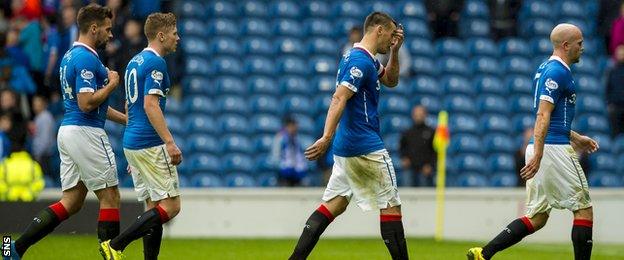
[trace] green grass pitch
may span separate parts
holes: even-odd
[[[164,239],[159,259],[287,259],[297,240],[291,239]],[[97,240],[95,236],[76,235],[50,235],[29,249],[24,259],[101,259],[98,250]],[[391,259],[381,239],[340,239],[322,238],[308,259]],[[408,243],[411,259],[442,259],[446,260],[465,259],[466,250],[470,247],[482,244],[482,242],[436,242],[432,239],[418,238],[409,238]],[[530,244],[521,242],[520,244],[496,255],[495,260],[515,259],[522,260],[530,259],[534,260],[573,259],[572,243],[566,244]],[[606,245],[598,244],[593,247],[593,260],[607,260],[624,259],[624,245]],[[138,239],[128,247],[125,252],[127,259],[142,259],[142,242]]]

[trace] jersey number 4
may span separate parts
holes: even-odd
[[[131,70],[126,70],[124,77],[125,86],[127,101],[131,104],[135,103],[137,101],[138,97],[138,89],[137,72],[136,68],[132,68]]]
[[[67,66],[62,66],[64,67],[61,67],[59,72],[60,76],[60,81],[63,92],[63,99],[65,100],[70,99],[68,100],[74,99],[73,95],[73,91],[70,85],[68,84],[66,74],[67,70]]]

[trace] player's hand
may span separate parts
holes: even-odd
[[[310,160],[316,160],[322,156],[325,153],[329,146],[331,140],[329,138],[321,137],[313,144],[306,149],[304,154],[307,159]]]
[[[591,138],[590,137],[581,135],[581,136],[572,142],[571,143],[574,150],[578,153],[591,153],[596,152],[599,148],[599,146],[597,142]]]
[[[109,85],[114,88],[118,86],[120,79],[120,78],[117,72],[112,70],[108,70],[108,85]]]
[[[170,163],[174,165],[179,165],[182,161],[182,154],[180,150],[174,142],[172,142],[166,144],[167,153],[169,154],[170,158]]]
[[[541,161],[541,156],[533,156],[526,165],[522,168],[520,172],[520,176],[525,180],[531,179],[531,178],[535,176],[539,169]]]
[[[393,52],[398,52],[404,40],[404,30],[402,29],[402,25],[401,27],[397,28],[393,33],[392,45],[391,48]]]

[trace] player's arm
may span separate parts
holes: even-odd
[[[107,119],[123,125],[126,125],[127,123],[127,116],[126,114],[116,110],[113,108],[109,106],[107,112]]]
[[[393,34],[394,39],[393,40],[393,44],[390,50],[390,56],[387,65],[383,74],[380,78],[380,82],[384,85],[391,88],[397,86],[399,81],[399,74],[400,70],[399,61],[399,50],[404,40],[403,29],[399,27]]]
[[[171,163],[174,165],[178,165],[182,161],[182,157],[181,153],[179,149],[175,143],[172,135],[167,126],[163,112],[159,105],[159,96],[155,94],[150,94],[144,96],[144,109],[150,123],[164,143],[165,143],[168,153],[171,158]]]
[[[576,152],[585,153],[585,152],[589,153],[593,153],[599,149],[599,145],[596,141],[591,138],[587,136],[581,135],[575,131],[571,131],[570,135],[570,139],[572,147],[573,147]]]
[[[115,90],[119,82],[119,76],[117,72],[108,69],[108,84],[95,92],[95,68],[87,68],[85,73],[92,73],[83,75],[82,71],[77,73],[79,74],[76,78],[76,85],[79,93],[77,95],[79,109],[85,113],[91,111],[96,108],[107,99],[110,94]]]
[[[525,167],[522,168],[520,172],[521,177],[526,180],[532,178],[536,174],[539,169],[544,149],[544,144],[547,133],[550,123],[552,111],[554,110],[554,104],[548,101],[544,100],[540,100],[535,123],[534,130],[534,154]]]

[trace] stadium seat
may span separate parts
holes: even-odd
[[[179,22],[180,26],[180,34],[184,37],[206,37],[207,33],[205,29],[205,25],[201,20],[195,19],[184,19]]]
[[[471,56],[487,56],[495,58],[499,56],[499,50],[496,44],[492,39],[486,38],[472,38],[468,39],[466,45]]]
[[[480,113],[496,113],[504,115],[510,113],[510,108],[507,102],[507,100],[500,96],[496,95],[485,95],[481,94],[477,100],[477,105],[479,109]]]
[[[316,75],[322,74],[331,75],[335,75],[338,65],[338,61],[334,58],[330,56],[311,56],[308,67],[310,72]],[[335,54],[332,55],[335,56]]]
[[[392,95],[380,100],[379,111],[382,115],[394,113],[401,114],[409,114],[411,107],[409,102],[407,98],[402,96],[396,95]]]
[[[224,171],[229,174],[235,172],[243,172],[247,173],[253,171],[254,165],[253,159],[248,155],[237,153],[230,153],[223,156],[224,160],[223,165]]]
[[[594,76],[584,75],[580,75],[576,80],[576,86],[578,91],[584,93],[588,93],[600,95],[603,95],[605,91],[605,87],[601,84],[598,78]]]
[[[216,94],[216,92],[212,82],[207,77],[201,76],[188,76],[188,75],[183,78],[181,82],[183,93],[188,96],[203,95],[212,95]]]
[[[248,75],[260,75],[273,76],[275,73],[275,66],[273,65],[273,61],[268,58],[264,57],[248,57],[245,61],[245,73]],[[244,86],[242,83],[241,85],[243,88]]]
[[[504,96],[508,95],[508,89],[504,87],[503,83],[498,77],[487,75],[479,75],[474,78],[472,82],[473,87],[478,93],[483,94],[491,94]]]
[[[243,67],[239,59],[233,57],[225,56],[214,58],[212,62],[215,74],[220,75],[226,75],[239,76],[243,74]]]
[[[266,20],[258,18],[247,18],[242,20],[241,19],[240,33],[246,36],[252,36],[271,37],[274,35],[270,28],[269,24]]]
[[[194,96],[192,97],[188,97],[183,100],[183,110],[187,113],[196,113],[211,114],[215,111],[214,106],[212,100],[205,96]]]
[[[313,173],[305,176],[301,181],[301,185],[305,187],[317,187],[322,186],[322,182],[321,177],[319,174],[313,174]]]
[[[617,155],[619,155],[617,158],[617,165],[616,169],[618,174],[621,176],[623,176],[623,182],[624,180],[624,154],[620,152],[617,152]]]
[[[408,19],[403,22],[404,30],[406,34],[406,35],[410,35],[412,37],[424,38],[429,39],[431,38],[431,35],[428,24],[424,20],[416,19]]]
[[[564,17],[559,19],[557,22],[560,23],[568,23],[573,24],[579,28],[583,33],[585,35],[595,35],[596,25],[595,27],[595,22],[594,22],[584,19],[568,18]]]
[[[414,75],[418,75],[437,76],[438,72],[439,72],[432,58],[423,57],[419,56],[414,56],[412,60],[411,68]]]
[[[234,20],[222,18],[215,18],[208,22],[206,27],[204,27],[207,31],[209,35],[218,36],[227,36],[236,37],[239,33],[239,29],[237,24]]]
[[[182,105],[180,101],[173,97],[169,98],[168,97],[165,109],[165,114],[171,114],[180,115],[184,114],[184,110]]]
[[[518,176],[513,172],[509,172],[505,173],[501,173],[493,175],[490,178],[489,185],[493,187],[516,187],[518,182]]]
[[[478,154],[468,153],[464,153],[454,157],[457,164],[458,170],[460,172],[473,172],[482,173],[485,169],[485,162],[483,157]]]
[[[273,27],[273,33],[277,36],[295,37],[299,37],[303,36],[303,27],[297,20],[291,19],[276,19],[278,20],[274,20]]]
[[[444,100],[444,106],[447,111],[451,113],[466,113],[473,114],[477,112],[476,106],[474,102],[470,96],[456,94],[454,95],[447,95]]]
[[[593,75],[598,75],[603,72],[601,72],[597,63],[592,57],[588,57],[586,56],[581,58],[579,63],[577,63],[572,66],[572,70],[576,73],[588,74]]]
[[[304,60],[300,58],[292,56],[287,56],[278,58],[277,63],[277,72],[280,74],[289,74],[305,76],[309,73],[305,64]]]
[[[300,135],[313,135],[320,131],[322,131],[322,129],[316,129],[314,119],[312,119],[312,115],[298,114],[292,114],[292,116],[297,122],[298,127],[298,131]]]
[[[333,6],[333,11],[334,17],[347,17],[357,19],[363,19],[367,15],[366,10],[362,8],[361,4],[355,1],[336,1]]]
[[[463,133],[478,134],[479,127],[478,122],[474,116],[463,114],[455,113],[450,115],[449,129],[452,134],[459,134]]]
[[[265,3],[266,2],[254,0],[245,0],[247,1],[242,1],[240,4],[240,8],[242,12],[242,17],[253,17],[264,18],[269,16],[268,8]]]
[[[609,133],[609,124],[604,116],[588,115],[580,115],[576,121],[579,132],[584,133],[590,131],[605,133]]]
[[[312,91],[323,95],[329,94],[334,92],[335,91],[336,83],[336,77],[327,75],[317,75],[312,78]]]
[[[181,41],[182,47],[182,49],[186,55],[201,55],[206,56],[210,55],[210,49],[208,45],[205,40],[198,37],[190,36],[185,38],[185,39],[182,43]]]
[[[513,154],[520,147],[516,147],[512,138],[507,135],[503,134],[491,133],[487,133],[483,138],[483,143],[485,148],[485,152],[490,154],[497,153],[502,153]]]
[[[366,5],[365,10],[367,10],[367,13],[378,12],[383,12],[388,14],[392,17],[396,17],[397,13],[397,10],[393,4],[393,2],[377,1],[373,1],[375,2],[370,2]]]
[[[589,185],[593,187],[618,187],[622,186],[622,181],[620,177],[614,174],[606,172],[593,172],[593,173],[589,175]]]
[[[437,80],[432,77],[423,75],[422,76],[418,75],[411,81],[412,83],[411,89],[413,90],[415,94],[420,95],[429,95],[442,96],[444,91],[439,86]]]
[[[220,127],[221,133],[226,134],[236,133],[239,134],[248,134],[251,132],[251,128],[247,118],[241,115],[229,114],[223,114],[218,119],[217,123]]]
[[[192,155],[189,159],[190,169],[191,172],[209,172],[219,174],[221,174],[221,163],[218,157],[211,155],[202,153]]]
[[[254,170],[257,172],[278,172],[279,170],[279,163],[277,160],[276,162],[274,158],[271,158],[271,155],[265,154],[261,154],[261,155],[255,157],[255,163]]]
[[[305,14],[309,17],[329,17],[331,14],[331,8],[327,2],[323,1],[312,0],[310,1],[305,1],[301,3],[302,5],[302,12]]]
[[[468,52],[466,47],[462,41],[458,39],[454,38],[444,38],[436,41],[435,46],[437,53],[441,56],[446,56],[467,57]]]
[[[521,133],[527,129],[531,128],[531,130],[534,126],[535,122],[535,115],[530,113],[526,113],[528,114],[518,114],[514,116],[513,116],[512,120],[513,128],[515,133]]]
[[[527,94],[533,96],[534,89],[531,77],[522,75],[512,75],[505,78],[505,84],[508,89],[510,94]],[[526,74],[529,75],[531,74]]]
[[[200,19],[204,17],[206,11],[204,5],[199,1],[181,1],[181,5],[178,11],[179,11],[180,16],[187,18],[200,18]]]
[[[555,25],[552,21],[545,19],[535,18],[537,19],[531,19],[522,23],[520,26],[521,35],[527,38],[538,37],[549,37],[550,32]]]
[[[514,95],[509,98],[508,103],[511,107],[511,111],[515,112],[516,113],[533,113],[534,111],[534,99],[533,97],[526,94],[521,94],[523,95]]]
[[[313,93],[313,89],[310,88],[305,78],[298,76],[287,76],[281,78],[278,83],[280,87],[282,95],[296,94],[305,95],[310,95]]]
[[[252,117],[250,122],[253,134],[276,134],[282,127],[281,121],[277,116],[270,114],[257,114]]]
[[[591,170],[592,172],[597,171],[615,172],[616,168],[616,157],[609,153],[602,153],[598,152],[600,153],[591,154],[589,157]]]
[[[328,21],[329,20],[316,18],[311,18],[304,21],[303,25],[306,35],[314,37],[333,37],[334,35],[333,24]],[[335,50],[336,54],[339,50]],[[316,15],[311,17],[317,17]]]
[[[327,112],[329,108],[331,101],[332,97],[331,95],[319,94],[321,95],[317,95],[314,99],[314,105],[315,109],[314,110],[314,114],[320,117],[325,118],[324,116]],[[318,128],[321,129],[323,128]]]
[[[336,48],[336,42],[329,38],[317,37],[313,37],[308,40],[307,45],[309,50],[308,53],[312,55],[328,55],[335,56],[340,53]],[[332,59],[332,64],[337,64],[338,61],[337,62],[336,58]]]
[[[217,108],[220,113],[232,113],[236,114],[245,115],[249,112],[249,108],[247,102],[243,97],[235,95],[221,95],[217,100],[216,104]]]
[[[247,79],[247,85],[249,89],[249,94],[262,94],[273,95],[278,96],[281,92],[279,85],[272,78],[264,76],[252,76]]]
[[[241,153],[252,154],[255,148],[250,140],[244,133],[238,134],[234,134],[234,132],[224,132],[225,135],[220,138],[220,143],[221,149],[223,153]]]
[[[277,38],[275,41],[275,47],[277,52],[283,54],[293,55],[297,55],[301,56],[305,55],[307,50],[301,46],[304,46],[302,42],[299,39],[291,37],[280,37],[282,38]]]
[[[613,146],[613,152],[616,154],[620,155],[624,155],[624,134],[620,134],[614,139]],[[624,166],[624,164],[619,164],[618,162],[618,165],[620,165]],[[600,143],[599,145],[601,145]]]
[[[531,75],[535,72],[536,68],[534,67],[529,59],[519,56],[507,56],[501,61],[501,65],[503,69],[503,72],[507,74]]]
[[[192,187],[201,188],[205,188],[224,187],[223,182],[220,177],[214,174],[206,173],[198,173],[194,175],[193,175],[190,181]]]
[[[598,153],[607,153],[609,154],[613,152],[615,148],[614,143],[610,135],[606,133],[594,132],[585,132],[584,134],[591,137],[593,139],[598,143],[600,148],[599,147]]]
[[[276,133],[272,133],[268,134],[265,134],[257,135],[253,140],[256,153],[270,153],[273,147],[273,140],[275,136]]]
[[[386,135],[392,133],[399,133],[404,131],[412,126],[412,120],[410,120],[409,116],[397,115],[385,115],[381,120],[381,134]]]
[[[350,30],[355,26],[361,26],[361,20],[359,19],[344,17],[335,20],[334,23],[334,37],[346,38]]]
[[[532,54],[528,44],[523,39],[519,38],[504,38],[499,44],[500,51],[501,55],[506,56],[519,56],[528,57]]]
[[[499,133],[508,134],[512,132],[513,128],[511,122],[508,117],[498,114],[486,114],[481,116],[480,123],[483,130],[489,133],[497,132]]]
[[[467,1],[464,6],[462,13],[462,19],[463,17],[470,18],[476,18],[489,19],[490,15],[490,12],[489,8],[484,1],[476,0],[470,0],[472,1]]]
[[[310,101],[306,96],[298,95],[287,95],[282,98],[282,108],[283,113],[310,113],[313,111],[313,107]]]
[[[447,95],[453,95],[460,94],[472,97],[476,95],[476,89],[472,88],[467,78],[460,76],[450,75],[452,76],[446,76],[441,80],[441,84],[444,91]]]
[[[185,71],[187,75],[197,75],[204,76],[211,75],[212,73],[211,67],[206,59],[198,57],[188,57],[185,62]]]
[[[553,51],[552,44],[549,39],[550,38],[544,37],[537,37],[530,40],[530,44],[532,51],[533,55],[541,56],[545,58],[552,54]]]
[[[487,20],[483,19],[464,19],[459,25],[459,30],[460,36],[464,38],[477,37],[490,37],[490,24]]]
[[[595,37],[597,38],[594,38],[584,39],[583,46],[584,46],[583,57],[597,57],[601,55],[605,55],[606,54],[606,50],[604,42],[601,38]]]
[[[254,95],[249,98],[250,108],[254,113],[266,113],[275,115],[280,114],[281,108],[279,104],[279,99],[271,95],[265,95],[259,94],[261,95]]]
[[[399,14],[404,18],[415,18],[423,20],[427,20],[427,11],[425,7],[421,1],[413,1],[405,0],[398,3],[397,6]]]
[[[501,72],[497,59],[492,57],[484,56],[479,57],[473,57],[470,61],[471,71],[478,75],[484,75],[499,76]]]
[[[479,154],[483,151],[483,147],[482,143],[480,139],[477,135],[469,134],[454,134],[451,138],[448,153],[450,154],[471,153]]]
[[[268,173],[263,173],[259,174],[256,178],[256,182],[259,186],[264,187],[276,187],[278,184],[277,176],[275,173],[267,172]]]
[[[495,174],[505,172],[511,172],[515,171],[515,161],[514,157],[510,154],[492,154],[486,158],[489,174]]]
[[[209,153],[215,155],[219,154],[221,151],[220,147],[216,138],[211,135],[203,134],[195,134],[188,137],[189,152],[193,154],[198,153]]]
[[[413,40],[409,41],[409,45],[406,47],[408,47],[411,54],[415,56],[425,56],[431,58],[435,57],[435,50],[432,45],[430,40],[429,40],[425,38],[414,38]]]
[[[444,75],[450,75],[467,76],[465,77],[472,75],[469,67],[465,60],[465,59],[457,57],[451,56],[444,56],[439,59],[437,68],[439,72]]]
[[[186,132],[185,126],[182,124],[182,120],[177,116],[172,114],[168,114],[165,116],[165,120],[173,135],[174,134],[185,134]]]
[[[552,19],[553,13],[552,14],[553,8],[547,1],[529,1],[521,6],[520,15],[521,20],[528,18],[541,18]]]
[[[207,17],[237,18],[239,13],[237,6],[233,2],[222,0],[218,0],[214,1],[206,2],[206,13]]]
[[[597,95],[591,95],[577,95],[576,103],[577,113],[581,114],[582,113],[600,113],[604,114],[606,111],[606,104],[604,98],[601,98]]]
[[[400,145],[401,133],[396,132],[398,133],[392,133],[382,137],[384,138],[382,139],[384,143],[386,148],[390,154],[395,154],[399,151]]]
[[[240,78],[229,76],[223,76],[215,79],[216,86],[218,94],[223,94],[244,95],[247,93],[247,89]]]
[[[437,96],[427,95],[417,95],[411,100],[412,106],[421,105],[425,106],[430,114],[436,114],[440,111],[442,110],[442,105],[439,98]]]
[[[276,0],[270,4],[269,8],[269,12],[272,17],[279,18],[291,18],[295,19],[301,17],[301,11],[299,5],[295,1],[283,0]]]
[[[466,173],[458,176],[456,179],[457,186],[464,187],[484,187],[488,185],[488,183],[487,179],[483,176],[479,174],[473,173]]]

